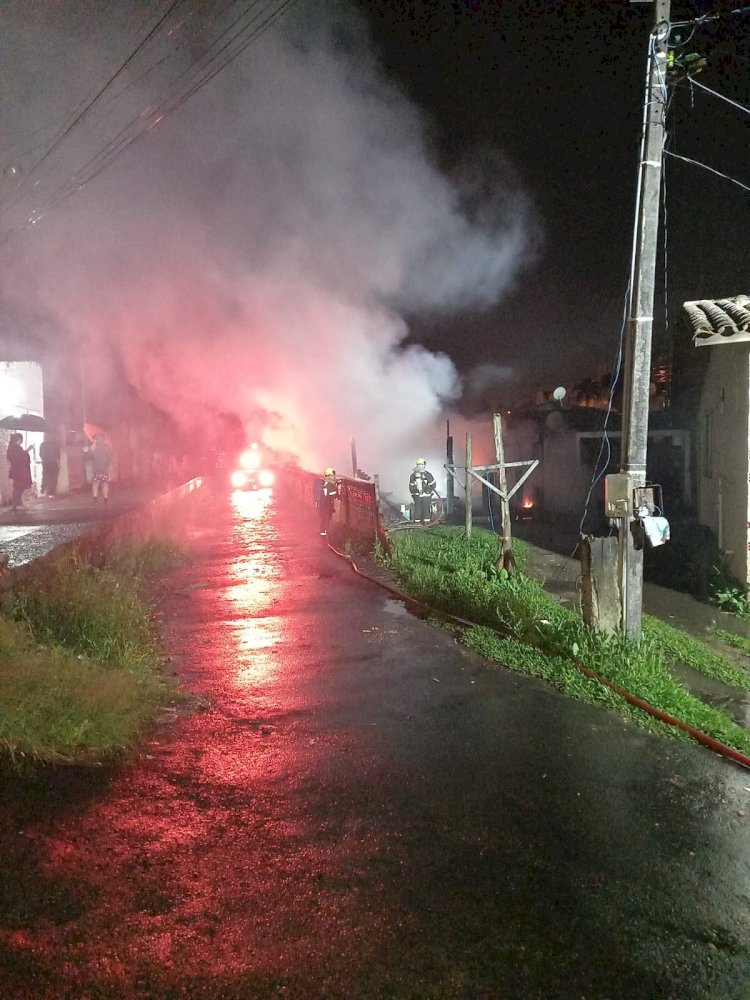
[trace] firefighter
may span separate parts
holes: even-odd
[[[320,536],[326,536],[334,510],[335,500],[339,498],[339,484],[336,478],[335,470],[331,467],[327,467],[324,471],[318,502],[320,529]]]
[[[410,477],[409,484],[410,493],[413,499],[414,513],[414,522],[419,523],[429,523],[431,519],[431,498],[436,489],[436,481],[432,473],[426,469],[426,458],[418,458]]]

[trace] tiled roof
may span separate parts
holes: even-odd
[[[684,302],[684,307],[693,330],[693,339],[696,346],[707,346],[724,343],[750,342],[750,297],[742,294],[733,298]]]

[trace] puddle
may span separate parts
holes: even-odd
[[[408,617],[412,613],[403,602],[388,598],[386,598],[384,606],[384,610],[390,614],[399,617]]]

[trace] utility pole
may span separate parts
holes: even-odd
[[[630,477],[630,511],[620,521],[618,568],[622,606],[622,630],[628,638],[640,641],[643,589],[643,557],[642,542],[637,549],[632,530],[635,520],[635,498],[638,490],[645,486],[655,274],[660,215],[664,122],[666,111],[666,82],[670,8],[670,0],[655,0],[655,21],[649,40],[649,51],[645,95],[629,303],[626,327],[624,394],[622,437],[621,471]]]

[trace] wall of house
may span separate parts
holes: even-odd
[[[578,524],[583,514],[584,506],[591,483],[591,469],[582,462],[579,437],[577,432],[570,430],[564,412],[553,412],[547,415],[544,424],[539,468],[543,507],[546,516],[560,519]],[[593,506],[601,505],[601,499],[592,497]]]
[[[750,408],[750,346],[746,343],[730,343],[696,349],[711,352],[701,394],[696,424],[697,460],[697,518],[715,532],[720,546],[727,554],[730,570],[742,583],[750,579],[748,563],[748,495]]]

